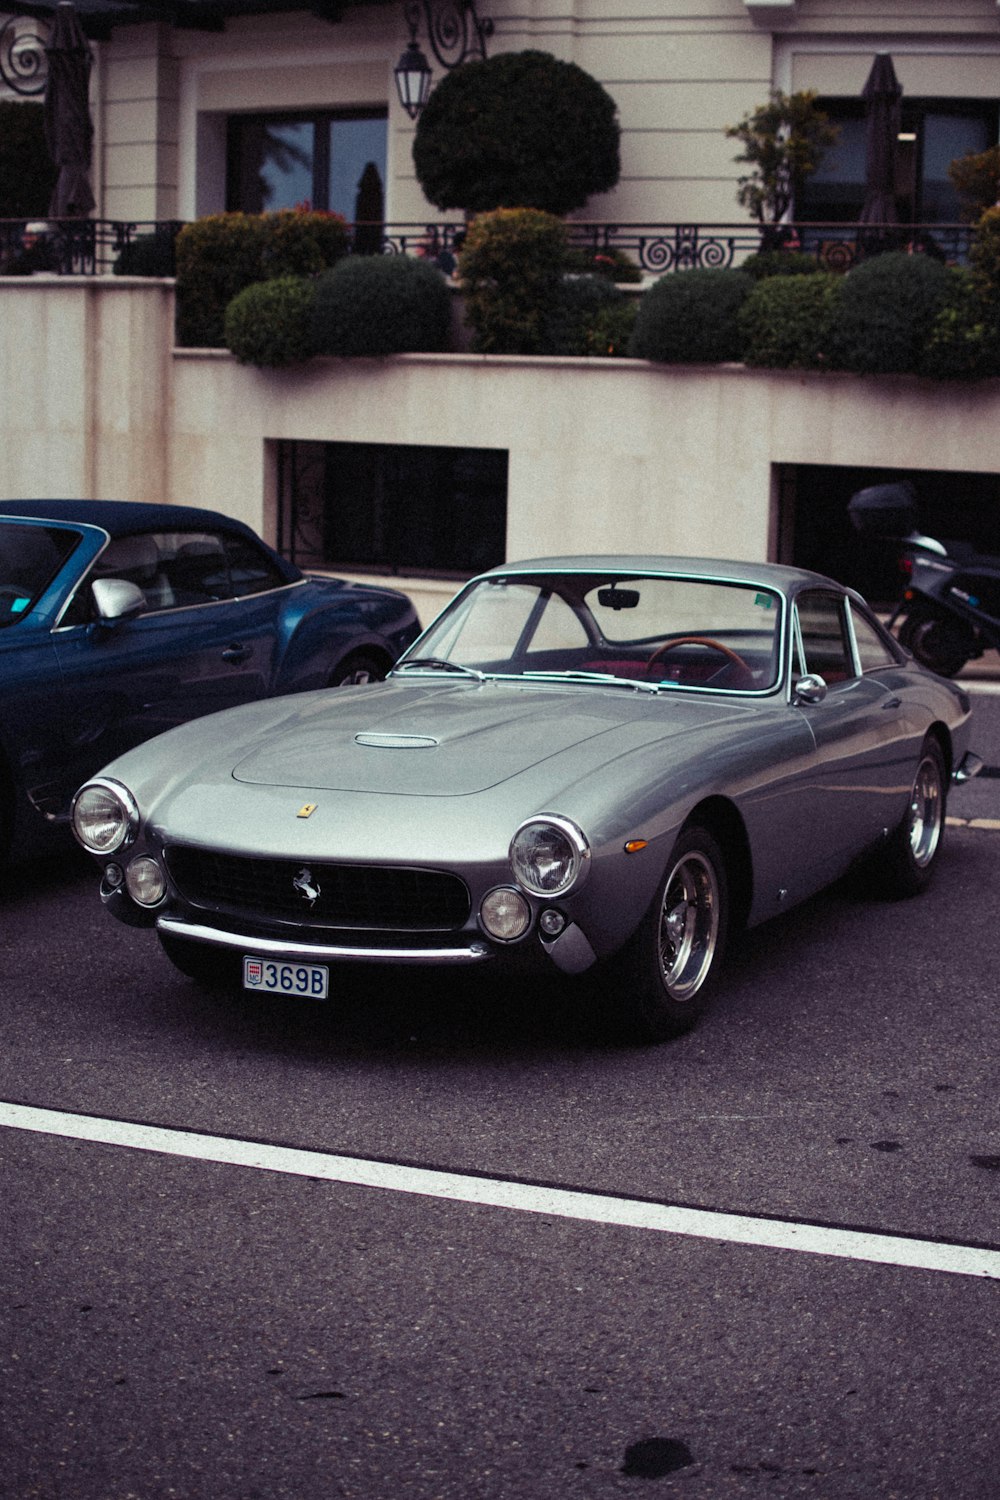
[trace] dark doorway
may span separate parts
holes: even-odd
[[[858,589],[875,605],[894,603],[903,581],[898,566],[898,550],[890,541],[880,542],[859,536],[851,525],[847,508],[851,494],[862,488],[906,479],[915,487],[919,530],[943,542],[963,541],[981,552],[1000,552],[1000,475],[994,474],[799,465],[778,465],[778,560],[818,571]]]
[[[468,576],[505,561],[508,453],[504,450],[326,442],[284,441],[277,444],[278,537],[281,553],[301,566],[329,566],[394,573],[418,572],[427,575]]]

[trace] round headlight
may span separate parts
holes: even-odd
[[[499,888],[490,892],[484,897],[480,909],[480,919],[485,932],[500,941],[514,941],[524,935],[531,923],[531,909],[523,894],[511,888]]]
[[[72,825],[76,836],[84,848],[95,854],[112,854],[135,837],[139,826],[139,813],[135,800],[125,786],[111,780],[99,779],[84,786],[75,797],[72,810]]]
[[[132,860],[127,868],[125,878],[127,888],[130,895],[136,903],[146,906],[154,906],[162,900],[166,890],[166,881],[162,869],[156,860],[150,856],[142,855]]]
[[[566,894],[578,883],[589,867],[590,849],[584,833],[571,820],[557,816],[547,816],[528,820],[516,832],[510,846],[509,857],[516,878],[528,891],[540,896],[552,896]]]

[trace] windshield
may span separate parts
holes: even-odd
[[[605,681],[653,690],[672,687],[759,693],[773,688],[778,677],[781,597],[771,589],[738,583],[640,574],[551,573],[482,579],[454,602],[402,661],[396,671]]]
[[[71,530],[23,522],[3,522],[0,526],[0,627],[14,624],[26,615],[80,541],[80,533]]]

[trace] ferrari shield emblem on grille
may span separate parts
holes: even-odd
[[[320,886],[314,882],[311,870],[308,866],[304,866],[296,874],[292,883],[293,887],[310,907],[314,905],[320,894]]]

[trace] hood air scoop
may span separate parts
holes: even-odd
[[[423,749],[436,747],[439,743],[437,739],[425,736],[381,732],[361,732],[354,736],[355,743],[367,747],[389,749]]]

